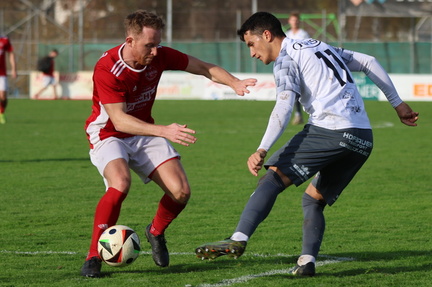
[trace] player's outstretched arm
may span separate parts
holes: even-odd
[[[404,102],[403,102],[395,108],[396,111],[402,123],[409,126],[417,126],[416,120],[417,121],[418,119],[419,112],[414,112],[409,105]]]
[[[234,76],[224,69],[216,65],[202,61],[194,57],[189,55],[189,63],[186,69],[187,72],[199,75],[202,75],[215,82],[226,85],[230,87],[234,90],[237,95],[243,96],[251,91],[249,91],[248,87],[255,86],[257,80],[252,78],[241,80]]]

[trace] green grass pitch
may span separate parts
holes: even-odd
[[[232,233],[242,210],[258,179],[248,173],[246,159],[258,146],[274,103],[251,101],[157,101],[154,110],[155,121],[161,124],[182,123],[197,131],[198,142],[188,147],[173,144],[179,151],[192,188],[192,197],[186,209],[171,225],[166,234],[171,257],[171,267],[161,269],[153,263],[143,229],[151,221],[162,193],[153,182],[144,186],[134,174],[131,190],[124,204],[118,223],[133,227],[141,237],[143,253],[130,267],[118,268],[103,265],[104,277],[99,279],[84,278],[78,275],[89,245],[94,208],[104,189],[100,176],[88,159],[88,146],[82,125],[92,109],[90,101],[48,101],[10,100],[7,112],[8,123],[0,126],[0,286],[288,286],[428,286],[432,280],[431,204],[432,200],[431,176],[432,102],[411,102],[411,106],[420,113],[419,127],[414,128],[403,126],[388,103],[367,101],[366,105],[374,130],[375,147],[371,157],[333,207],[326,207],[327,229],[318,261],[317,276],[310,278],[295,278],[286,276],[285,271],[293,266],[301,249],[301,230],[302,222],[301,199],[304,186],[289,188],[280,195],[271,214],[259,227],[251,239],[244,255],[236,260],[221,257],[213,261],[201,261],[194,256],[194,248],[202,243],[224,239]],[[302,127],[290,126],[274,148],[279,147]]]

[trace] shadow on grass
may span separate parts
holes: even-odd
[[[417,250],[413,251],[408,250],[404,251],[382,252],[347,253],[341,254],[333,254],[322,256],[318,256],[318,262],[328,260],[336,260],[334,264],[345,262],[375,262],[367,268],[363,268],[334,273],[335,276],[340,276],[364,274],[369,272],[380,273],[389,273],[412,272],[419,271],[419,267],[423,270],[431,270],[432,263],[421,264],[421,260],[416,266],[408,265],[409,262],[416,261],[414,257],[424,257],[430,258],[432,255],[432,251],[423,251]],[[197,263],[185,264],[175,264],[167,268],[152,269],[144,272],[158,273],[162,274],[167,273],[172,273],[205,272],[215,270],[238,268],[239,270],[262,264],[265,265],[275,265],[275,269],[281,269],[293,267],[297,260],[297,256],[273,256],[269,257],[245,256],[238,259],[221,258],[210,261],[204,261],[197,260]],[[397,261],[402,260],[407,262],[407,266],[393,266],[385,267],[385,262]],[[318,274],[321,266],[317,266]],[[407,258],[412,258],[413,260],[406,261]],[[353,260],[346,260],[351,257]]]
[[[337,272],[328,271],[325,273],[320,273],[320,269],[325,267],[323,266],[317,266],[317,276],[320,277],[334,276],[339,277],[347,277],[365,274],[391,274],[413,272],[424,271],[428,271],[432,269],[432,263],[428,263],[420,261],[416,265],[412,265],[411,261],[405,261],[408,263],[401,263],[397,266],[393,263],[387,264],[384,262],[389,262],[403,260],[410,258],[415,261],[415,257],[432,257],[432,251],[425,251],[417,250],[413,251],[407,250],[405,251],[382,252],[347,253],[339,254],[329,254],[318,257],[318,262],[329,260],[334,260],[337,262],[325,264],[325,266],[337,264],[353,262],[357,263],[362,262],[369,265],[367,268],[357,268],[349,270],[345,267],[343,271]],[[258,266],[263,265],[262,273],[269,269],[267,265],[274,265],[274,270],[281,270],[293,267],[298,257],[290,256],[275,256],[261,257],[250,255],[236,260],[227,258],[220,258],[215,260],[192,263],[186,264],[174,264],[167,268],[152,267],[144,270],[122,270],[109,272],[105,272],[103,276],[108,277],[115,273],[148,274],[155,276],[169,274],[184,274],[198,272],[206,272],[218,270],[224,271],[233,269],[234,268],[238,269],[238,276],[244,276],[249,270],[254,269]],[[271,274],[262,276],[270,276],[273,278],[281,277],[286,278],[300,278],[290,276],[286,274]],[[352,257],[351,261],[345,260]],[[340,262],[337,261],[339,257]]]
[[[404,251],[381,252],[348,253],[340,254],[335,254],[331,255],[337,257],[352,257],[354,262],[364,262],[370,265],[366,268],[358,268],[350,270],[343,270],[345,271],[331,273],[332,276],[340,276],[344,277],[349,276],[356,276],[362,274],[390,274],[414,272],[424,271],[428,271],[432,270],[432,263],[416,259],[416,257],[421,257],[430,258],[432,255],[432,250],[402,250]],[[390,262],[403,260],[407,263],[392,263]],[[411,263],[413,262],[418,262],[415,264]]]
[[[148,274],[155,275],[178,274],[185,274],[193,272],[206,272],[214,270],[226,270],[234,268],[238,266],[238,262],[229,261],[225,260],[221,260],[217,262],[215,261],[210,263],[208,262],[200,262],[189,264],[173,264],[166,268],[154,267],[147,268],[142,270],[128,270],[108,271],[106,272],[102,271],[102,277],[108,277],[114,274]],[[249,266],[246,264],[240,264],[246,268]]]

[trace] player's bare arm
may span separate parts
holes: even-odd
[[[263,149],[258,149],[257,151],[250,156],[247,162],[248,168],[252,175],[257,176],[258,176],[258,172],[261,170],[264,163],[264,158],[266,157],[267,153],[268,152]]]
[[[11,76],[14,80],[17,76],[16,63],[16,60],[14,52],[10,52],[9,55],[9,59],[11,70]]]
[[[237,78],[228,72],[224,69],[216,65],[209,63],[204,62],[192,56],[188,55],[189,63],[185,71],[198,75],[202,75],[215,82],[220,83],[226,85],[230,87],[235,91],[237,95],[243,96],[249,93],[248,87],[255,86],[257,80],[252,78],[241,80]]]
[[[130,115],[125,113],[126,107],[126,103],[115,103],[111,104],[105,104],[104,106],[117,131],[136,135],[164,137],[172,142],[187,146],[192,143],[195,143],[197,139],[191,134],[195,134],[194,130],[187,128],[187,125],[182,125],[175,123],[166,126],[147,123]]]
[[[414,112],[409,105],[404,102],[403,102],[395,108],[396,111],[402,123],[409,126],[417,126],[416,122],[418,119],[419,112]]]

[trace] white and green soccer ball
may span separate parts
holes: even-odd
[[[111,266],[118,267],[128,266],[134,262],[137,258],[141,250],[140,245],[140,240],[137,233],[134,230],[127,226],[121,225],[114,225],[103,232],[100,237],[98,243],[98,251],[101,258],[105,263]]]

